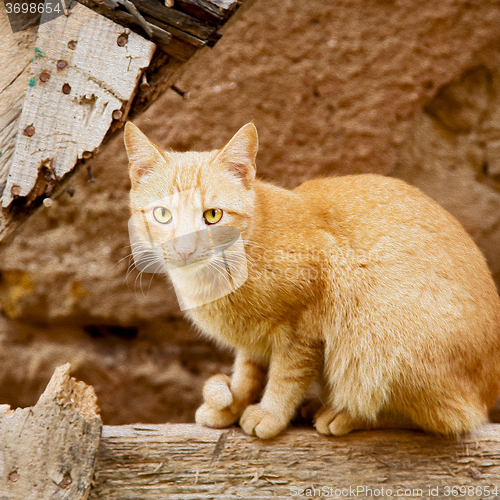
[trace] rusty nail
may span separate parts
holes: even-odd
[[[21,192],[21,187],[17,185],[13,185],[11,189],[11,194],[14,196],[19,196]]]
[[[66,488],[72,483],[72,479],[69,473],[65,473],[61,482],[61,487]]]
[[[62,88],[62,92],[65,94],[70,94],[71,90],[71,86],[67,83],[65,83]]]
[[[68,64],[67,61],[63,60],[58,60],[57,63],[57,68],[58,70],[62,70],[62,69],[66,68],[67,64]]]
[[[88,168],[87,169],[89,178],[88,178],[87,182],[97,182],[97,180],[94,176],[93,173],[92,166],[88,166]]]
[[[68,42],[68,48],[71,50],[75,50],[77,45],[77,41],[73,40],[72,40]]]
[[[128,35],[125,33],[118,36],[117,41],[118,46],[122,47],[126,45],[128,41]]]
[[[28,136],[29,137],[33,136],[35,133],[35,127],[32,125],[28,125],[24,130],[24,135]]]
[[[142,76],[141,82],[139,87],[141,91],[147,91],[150,87],[146,77],[146,76],[145,72]]]
[[[182,90],[178,87],[176,85],[172,85],[171,88],[174,91],[182,97],[185,98],[187,98],[187,92]]]
[[[122,116],[123,114],[121,110],[120,110],[117,109],[112,112],[112,118],[115,120],[119,120]]]
[[[17,471],[13,471],[9,474],[8,479],[9,481],[14,483],[18,481],[19,477],[19,475]]]
[[[39,77],[40,81],[44,82],[44,83],[48,81],[50,79],[50,75],[46,70],[42,71]]]

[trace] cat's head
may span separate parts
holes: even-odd
[[[125,143],[129,160],[129,171],[131,182],[131,202],[132,220],[136,219],[135,230],[137,239],[155,249],[157,263],[163,262],[169,268],[187,267],[198,262],[202,263],[213,257],[215,253],[240,235],[246,238],[251,227],[255,196],[253,188],[256,170],[255,162],[258,146],[256,127],[250,123],[242,127],[222,149],[209,152],[191,152],[181,153],[164,151],[150,141],[136,126],[129,122],[125,127]]]

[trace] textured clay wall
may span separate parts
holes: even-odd
[[[187,100],[170,91],[135,122],[158,144],[180,150],[220,148],[242,124],[253,119],[261,135],[258,167],[261,177],[290,188],[311,177],[373,172],[400,177],[420,187],[457,216],[481,247],[500,286],[500,5],[495,1],[372,0],[330,1],[257,0],[215,47],[191,65],[177,85],[190,94]],[[56,365],[70,362],[77,377],[95,385],[105,423],[191,421],[201,393],[201,383],[210,373],[229,370],[231,355],[202,340],[183,318],[171,288],[162,278],[136,280],[135,270],[128,275],[127,192],[129,187],[123,143],[120,135],[89,163],[98,182],[89,182],[85,167],[71,181],[70,188],[48,208],[42,208],[0,254],[0,403],[25,406],[34,402]]]

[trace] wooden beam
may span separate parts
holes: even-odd
[[[73,168],[78,159],[82,158],[84,152],[92,152],[100,145],[113,120],[113,112],[118,111],[131,98],[142,71],[149,64],[155,48],[154,44],[131,32],[126,34],[124,44],[120,45],[117,41],[124,29],[77,3],[69,17],[62,16],[40,26],[36,44],[37,54],[31,65],[31,76],[18,129],[15,148],[1,205],[6,208],[15,198],[28,196],[36,185],[43,165],[51,170],[55,180],[61,178]]]
[[[44,392],[35,406],[31,408],[11,410],[7,405],[0,405],[0,498],[8,500],[47,500],[52,499],[85,500],[89,493],[102,426],[97,407],[95,394],[93,388],[71,378],[69,374],[70,365],[64,365],[56,370]]]
[[[215,430],[189,424],[104,426],[98,454],[94,482],[89,499],[121,500],[166,498],[173,500],[276,498],[309,497],[338,498],[403,498],[460,497],[473,498],[494,498],[500,496],[500,424],[490,424],[471,435],[455,440],[445,440],[414,431],[384,431],[354,432],[341,438],[319,436],[312,428],[296,427],[290,428],[276,438],[266,441],[247,436],[238,428]],[[459,488],[453,494],[451,487]]]
[[[100,4],[91,0],[78,0],[80,4],[81,4],[101,15],[124,27],[127,27],[139,33],[145,37],[147,36],[140,25],[131,14],[123,10],[117,9],[112,9],[105,4]],[[158,26],[154,25],[149,25],[153,32],[153,40],[155,44],[165,49],[169,46],[172,40],[172,35]]]
[[[8,500],[47,500],[57,498],[69,500],[155,500],[165,498],[171,500],[308,498],[477,498],[500,498],[500,424],[488,424],[472,434],[456,439],[443,439],[415,431],[392,430],[355,432],[340,438],[319,436],[311,427],[291,427],[275,438],[265,441],[246,435],[238,428],[216,430],[188,424],[102,426],[97,411],[96,397],[92,388],[70,378],[68,364],[57,369],[37,404],[33,408],[11,410],[7,405],[0,406],[0,498]]]
[[[191,14],[196,17],[216,25],[221,25],[232,15],[233,10],[237,9],[242,2],[242,0],[236,1],[236,2],[228,0],[175,0],[175,3],[184,11]]]
[[[185,4],[175,4],[175,8],[166,7],[163,2],[156,0],[131,0],[138,13],[142,17],[142,21],[135,18],[126,9],[122,4],[123,0],[77,0],[82,4],[117,23],[134,31],[150,39],[166,53],[179,60],[185,62],[193,55],[195,51],[207,45],[212,47],[221,36],[218,29],[241,4],[236,0],[217,0],[220,5],[213,1],[197,2],[193,11],[193,4],[189,2]],[[146,34],[143,27],[144,21],[153,30],[152,34]],[[219,17],[211,15],[215,11],[219,12]],[[187,7],[187,12],[178,9]],[[166,35],[171,37],[170,41],[165,39]],[[209,12],[207,16],[204,8]]]
[[[9,35],[0,37],[0,49],[2,68],[0,75],[0,198],[3,191],[10,166],[10,162],[14,149],[18,125],[24,103],[24,99],[30,76],[30,63],[34,56],[36,33],[35,29],[26,30],[15,33],[10,33],[11,29],[4,2],[0,2],[0,33]]]
[[[180,30],[190,34],[200,39],[205,40],[215,31],[215,27],[183,12],[165,7],[164,3],[157,0],[132,0],[138,10],[147,14],[154,18]]]
[[[34,49],[20,76],[25,88],[17,88],[20,102],[15,101],[11,111],[8,105],[0,121],[10,120],[2,140],[2,151],[6,152],[4,162],[0,156],[1,171],[0,184],[2,208],[0,219],[0,242],[4,242],[46,195],[50,196],[60,179],[73,169],[78,160],[95,151],[101,144],[111,124],[119,115],[124,120],[142,72],[150,63],[155,47],[153,43],[99,15],[77,3],[69,17],[63,16],[40,26]],[[0,95],[8,97],[11,93],[7,87]],[[117,40],[125,33],[124,44],[120,45]]]

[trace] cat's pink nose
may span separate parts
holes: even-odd
[[[179,248],[174,248],[184,261],[188,261],[186,260],[194,253],[195,249],[196,248],[181,247]]]

